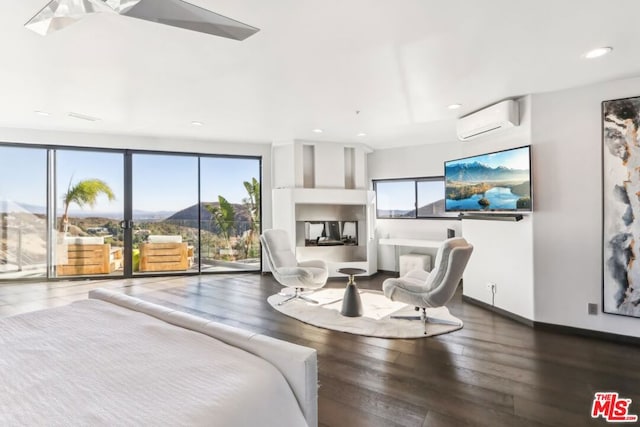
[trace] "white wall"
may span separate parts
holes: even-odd
[[[201,140],[189,140],[177,138],[163,138],[139,136],[82,133],[42,130],[0,128],[0,141],[8,143],[16,143],[50,145],[101,148],[132,149],[195,153],[258,156],[262,157],[262,225],[264,229],[271,228],[272,221],[271,144],[265,144],[220,142]]]
[[[532,217],[521,222],[475,221],[418,220],[392,219],[376,220],[377,237],[404,237],[434,239],[445,239],[447,227],[455,229],[457,234],[466,237],[475,247],[465,279],[464,294],[532,320],[534,312],[533,290]],[[457,141],[444,143],[377,151],[369,155],[369,171],[372,179],[432,176],[443,176],[444,161],[530,144],[531,135],[531,97],[519,98],[520,118],[519,126],[462,143]],[[436,250],[428,250],[413,248],[397,248],[380,246],[378,256],[379,270],[397,270],[397,257],[404,252],[428,253],[435,257]],[[498,284],[495,300],[485,286],[488,281]],[[530,295],[527,299],[523,300],[523,295]],[[522,277],[523,272],[530,277]]]
[[[536,219],[536,215],[530,215],[520,222],[510,222],[475,220],[463,220],[462,235],[476,247],[464,276],[464,295],[471,297],[530,320],[535,320],[534,299],[535,286],[533,246],[533,225]],[[516,127],[478,138],[462,144],[462,155],[465,157],[527,145],[531,144],[532,120],[532,96],[519,98],[520,125]],[[498,286],[494,296],[486,285],[491,282]],[[535,210],[535,173],[532,178],[534,191],[533,200]]]
[[[534,299],[533,216],[528,214],[520,221],[494,221],[462,219],[462,235],[475,247],[464,274],[464,295],[505,310],[530,320],[534,320]],[[495,295],[486,285],[490,283],[495,284]]]
[[[575,89],[533,96],[533,148],[534,198],[535,316],[537,321],[640,337],[640,319],[600,313],[596,316],[587,315],[587,303],[596,303],[601,307],[602,283],[602,160],[601,101],[640,95],[640,78],[603,83]]]
[[[316,144],[314,148],[315,172],[315,188],[328,188],[345,189],[345,173],[344,146],[336,144],[331,144]]]
[[[274,144],[272,154],[273,184],[273,227],[287,230],[299,261],[321,258],[328,262],[329,277],[341,277],[337,270],[344,267],[363,268],[368,276],[377,272],[377,254],[373,242],[371,222],[371,213],[373,202],[373,193],[367,190],[366,161],[367,148],[360,144],[293,140]],[[358,246],[304,247],[304,221],[317,221],[320,220],[358,220]]]
[[[296,171],[294,167],[286,168],[280,167],[272,168],[273,174],[273,178],[272,180],[273,188],[288,188],[296,186],[295,175]],[[294,144],[286,144],[278,145],[274,144],[272,147],[272,164],[278,165],[285,164],[290,164],[291,159],[295,158],[294,151]]]
[[[382,150],[369,155],[369,169],[371,178],[392,178],[441,172],[441,161],[447,158],[463,157],[528,144],[532,145],[533,212],[531,216],[533,235],[533,317],[535,321],[632,336],[640,337],[640,319],[603,313],[593,316],[587,314],[587,303],[596,303],[601,307],[602,295],[602,169],[601,101],[640,95],[640,78],[609,82],[563,91],[534,95],[521,100],[524,125],[499,138],[481,138],[463,144],[455,143]],[[424,235],[439,232],[430,222],[390,220],[377,220],[378,231],[382,233],[412,233]],[[379,263],[381,269],[386,269],[382,258]],[[499,301],[500,287],[496,296]]]
[[[427,144],[420,146],[391,149],[377,150],[368,155],[368,169],[370,179],[411,178],[434,176],[444,176],[444,161],[461,157],[461,143],[457,141],[443,144]],[[409,219],[376,219],[376,238],[385,238],[390,237],[435,240],[441,240],[446,238],[448,228],[454,228],[458,236],[461,231],[459,220]],[[378,245],[378,269],[397,272],[397,256],[403,253],[409,252],[430,254],[435,260],[435,250],[420,248],[395,247]]]
[[[489,152],[502,150],[531,144],[532,120],[532,96],[526,96],[518,99],[519,106],[520,122],[519,126],[510,128],[494,133],[489,134],[461,144],[461,151],[462,157],[472,156]]]

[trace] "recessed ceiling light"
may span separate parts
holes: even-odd
[[[601,47],[589,51],[584,54],[585,59],[592,59],[596,58],[601,57],[611,52],[614,49],[611,47]]]
[[[192,121],[191,124],[193,126],[203,126],[203,123],[199,121]]]
[[[364,132],[361,132],[356,135],[359,137],[365,137],[368,135]]]
[[[453,110],[461,108],[461,106],[463,105],[455,103],[457,104],[452,104],[448,105],[447,109]]]
[[[318,128],[314,129],[313,128],[312,132],[317,133],[323,133],[323,130]]]
[[[67,116],[71,117],[87,121],[95,122],[100,120],[99,118],[91,116],[73,112],[68,112]]]
[[[35,110],[34,112],[39,115],[44,116],[50,116],[50,113],[46,111],[39,110]]]

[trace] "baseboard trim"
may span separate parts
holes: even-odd
[[[636,337],[612,333],[592,330],[568,326],[563,325],[551,324],[543,322],[534,322],[534,329],[545,331],[554,332],[572,335],[577,335],[590,338],[594,338],[612,342],[625,344],[640,345],[640,337]]]
[[[398,273],[397,271],[383,270],[378,270],[370,276],[368,277],[376,277],[382,275],[393,277],[398,277]]]
[[[534,327],[534,321],[521,316],[515,314],[503,309],[496,307],[484,302],[468,296],[462,294],[462,300],[471,304],[484,308],[488,310],[526,325],[530,327]]]
[[[462,296],[463,301],[483,308],[505,317],[513,320],[538,330],[564,334],[569,335],[598,339],[612,342],[625,344],[640,345],[640,337],[636,337],[618,334],[568,326],[535,321],[530,320],[523,317],[465,295]]]

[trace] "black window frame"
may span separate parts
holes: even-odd
[[[166,150],[113,148],[69,145],[43,144],[10,142],[0,140],[0,148],[5,147],[32,149],[44,149],[47,153],[47,168],[49,167],[49,156],[60,150],[115,153],[122,153],[124,162],[131,161],[131,157],[135,154],[151,154],[196,157],[198,161],[198,205],[200,202],[201,190],[200,159],[207,158],[252,159],[258,161],[258,175],[260,186],[260,203],[259,207],[260,225],[260,235],[263,229],[263,156],[246,154],[222,154],[185,151],[174,151]],[[89,275],[72,277],[68,276],[55,277],[51,268],[52,262],[47,268],[46,275],[32,278],[4,278],[0,274],[0,284],[11,281],[27,282],[32,281],[44,281],[51,282],[65,280],[112,279],[150,277],[170,277],[204,275],[259,273],[263,270],[265,260],[261,251],[260,260],[260,265],[257,269],[233,271],[229,270],[219,271],[203,271],[198,259],[198,271],[182,271],[178,274],[165,273],[138,275],[132,275],[132,271],[127,271],[121,276],[100,275],[94,276]],[[55,200],[50,198],[50,192],[55,195],[55,190],[50,183],[50,173],[47,169],[47,217],[48,227],[51,227],[51,218],[55,219]],[[132,219],[132,196],[125,196],[124,214]],[[132,175],[125,175],[124,180],[125,187],[124,192],[130,191]],[[197,239],[200,243],[200,226]],[[131,164],[124,172],[131,171]],[[47,245],[47,257],[51,249]],[[123,254],[130,259],[131,254]]]
[[[440,181],[445,184],[445,176],[426,176],[424,177],[401,178],[381,179],[376,179],[372,180],[374,190],[376,197],[376,219],[434,219],[439,220],[443,219],[448,220],[459,220],[459,213],[455,212],[446,212],[443,205],[443,211],[438,214],[432,215],[418,215],[418,186],[420,182]],[[414,195],[412,215],[402,216],[388,216],[379,214],[378,203],[378,183],[403,182],[413,182],[414,188]],[[443,191],[443,202],[445,198],[445,195]]]

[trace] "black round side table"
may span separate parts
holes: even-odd
[[[341,315],[349,317],[360,317],[363,313],[361,300],[355,280],[355,275],[366,273],[366,270],[358,268],[339,268],[338,272],[349,276],[349,280],[344,294]]]

